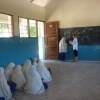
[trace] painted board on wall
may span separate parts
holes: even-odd
[[[78,35],[78,41],[79,45],[83,45],[82,46],[86,45],[90,46],[95,45],[100,45],[100,26],[95,26],[93,27],[84,27],[70,28],[63,28],[59,29],[59,40],[64,36],[66,36],[66,40],[68,43],[69,40],[73,40],[72,34],[75,33],[79,34]]]

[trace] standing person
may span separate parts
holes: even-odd
[[[65,58],[65,54],[67,51],[67,46],[68,44],[66,42],[66,38],[64,37],[60,40],[59,45],[59,56],[60,60],[63,60],[64,62]]]
[[[78,43],[77,34],[73,34],[73,39],[74,37],[73,41],[69,41],[69,43],[73,45],[73,49],[75,58],[74,62],[77,62],[78,58]]]

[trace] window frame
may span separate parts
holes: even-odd
[[[28,37],[20,37],[21,38],[38,38],[38,23],[37,22],[39,21],[45,23],[45,21],[38,20],[29,18],[23,17],[18,16],[18,22],[19,32],[19,36],[20,36],[20,29],[19,22],[19,18],[27,19],[28,31]],[[30,37],[30,29],[29,20],[35,20],[36,22],[36,37]]]
[[[2,14],[6,15],[11,16],[11,22],[12,32],[12,36],[10,37],[0,37],[1,38],[13,38],[14,36],[14,18],[12,14],[4,13],[0,12],[0,14]]]

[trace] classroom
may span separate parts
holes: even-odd
[[[37,61],[42,60],[46,68],[50,68],[52,73],[52,81],[48,82],[49,87],[44,93],[33,95],[28,94],[21,91],[16,91],[12,94],[12,98],[16,100],[30,100],[34,99],[39,100],[62,100],[100,100],[100,77],[99,79],[100,71],[100,16],[100,0],[83,0],[85,1],[77,0],[0,0],[0,56],[0,67],[6,68],[9,63],[12,62],[16,65],[15,66],[19,65],[23,66],[28,58],[29,59],[37,58]],[[59,46],[60,40],[64,37],[66,37],[67,49],[66,47],[67,52],[65,53],[65,57],[64,61],[60,60],[59,51]],[[73,47],[68,41],[73,41],[73,35],[75,33],[79,36],[77,37],[78,41],[78,62],[73,62],[74,58]]]

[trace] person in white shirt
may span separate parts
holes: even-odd
[[[63,61],[65,60],[65,53],[67,52],[67,48],[66,37],[64,37],[60,40],[59,45],[59,59]]]
[[[77,34],[73,34],[73,39],[74,37],[73,41],[69,41],[69,43],[73,45],[73,49],[75,58],[74,62],[77,62],[78,58],[78,43]]]

